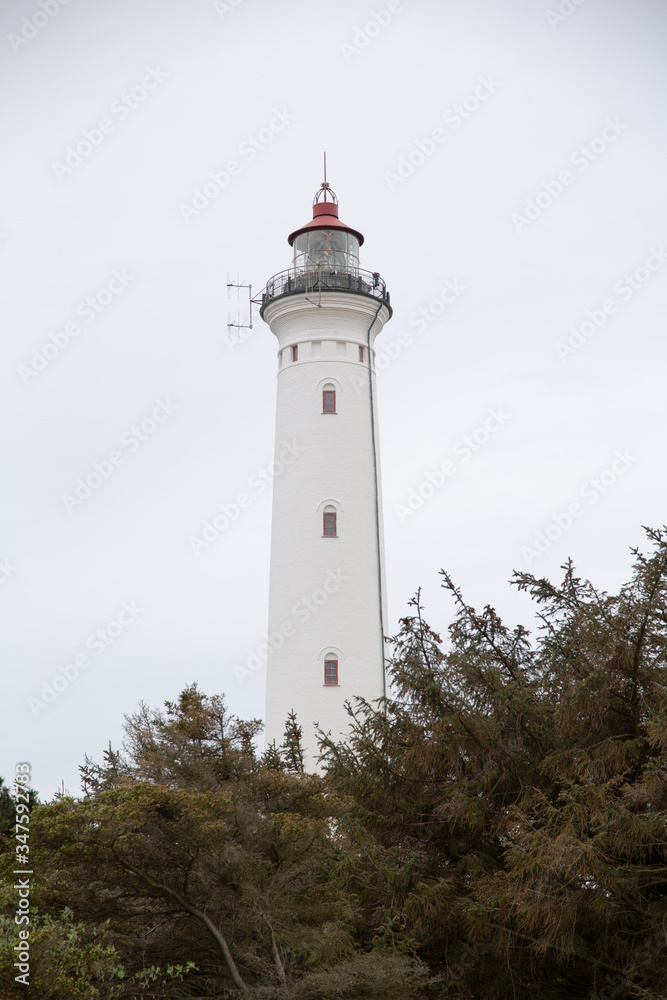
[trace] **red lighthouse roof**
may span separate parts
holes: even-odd
[[[338,199],[325,179],[313,198],[313,219],[293,232],[288,237],[288,242],[291,246],[296,238],[303,233],[313,230],[340,230],[351,234],[357,238],[361,247],[364,241],[364,236],[358,231],[340,221],[338,214]]]

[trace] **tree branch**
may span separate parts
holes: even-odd
[[[247,991],[248,988],[240,974],[224,936],[220,930],[206,914],[193,905],[172,888],[152,878],[148,875],[123,861],[123,865],[132,873],[152,887],[162,891],[177,901],[182,908],[204,924],[216,941],[223,955],[225,963],[235,986],[242,991]]]
[[[273,928],[267,919],[267,923],[269,927],[271,939],[271,951],[273,960],[276,970],[277,977],[282,984],[284,984],[286,980],[285,969],[279,953]]]

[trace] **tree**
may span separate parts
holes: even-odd
[[[439,974],[444,996],[467,998],[640,998],[655,1000],[667,994],[666,927],[667,923],[667,535],[648,530],[654,551],[647,557],[636,550],[632,580],[612,597],[578,578],[569,561],[560,587],[526,573],[515,573],[513,583],[536,601],[539,627],[534,643],[523,626],[509,630],[489,605],[478,615],[444,572],[443,584],[457,606],[448,648],[424,620],[418,594],[395,642],[391,696],[379,707],[360,702],[350,709],[354,735],[344,744],[321,736],[332,787],[356,803],[346,825],[349,847],[340,864],[346,892],[358,896],[364,921],[357,931],[396,949],[415,949]]]
[[[8,836],[10,836],[14,829],[16,821],[16,803],[10,789],[6,786],[2,777],[0,777],[0,846]],[[29,811],[39,802],[37,793],[34,789],[30,788],[27,793],[27,805]],[[21,812],[25,807],[25,805],[21,807]]]
[[[303,731],[297,720],[296,714],[292,710],[288,715],[285,726],[284,741],[280,749],[286,770],[290,773],[297,774],[304,774],[304,753],[302,740]]]
[[[101,766],[88,760],[82,768],[87,795],[81,802],[66,797],[35,810],[32,831],[41,878],[36,902],[47,913],[56,915],[67,904],[81,921],[108,928],[127,977],[138,975],[147,967],[195,966],[182,982],[163,981],[156,996],[223,996],[229,989],[266,998],[310,997],[313,982],[320,982],[318,996],[377,996],[371,981],[395,982],[398,997],[411,998],[424,977],[421,968],[399,956],[382,972],[382,956],[359,954],[351,931],[352,903],[343,897],[335,877],[335,824],[347,807],[334,795],[327,794],[324,777],[286,771],[272,759],[268,767],[255,755],[251,741],[258,726],[230,717],[219,697],[208,698],[192,685],[161,713],[142,706],[137,714],[127,718],[124,750],[109,749]],[[337,969],[327,987],[321,970],[333,966]],[[294,730],[290,744],[296,753],[299,744]]]
[[[43,1000],[59,1000],[65,996],[74,1000],[97,1000],[105,986],[110,989],[119,983],[118,975],[121,971],[117,955],[112,945],[101,945],[85,927],[73,923],[71,911],[65,909],[60,917],[32,918],[30,933],[29,961],[24,964],[30,970],[20,986],[15,977],[20,974],[16,964],[16,926],[12,917],[0,915],[0,1000],[16,1000],[23,988],[27,995],[34,995]]]
[[[390,695],[378,703],[350,706],[352,734],[344,743],[320,734],[326,774],[304,774],[300,727],[294,715],[287,718],[284,743],[258,756],[253,745],[260,723],[230,716],[221,697],[207,697],[192,684],[160,712],[143,705],[126,720],[124,746],[83,765],[84,799],[63,796],[31,810],[31,861],[39,875],[31,895],[36,986],[46,999],[125,1000],[245,995],[256,1000],[415,1000],[435,996],[458,1000],[661,1000],[667,990],[667,532],[648,531],[653,550],[646,556],[635,549],[631,581],[612,596],[579,579],[569,561],[560,585],[519,572],[512,581],[536,603],[537,630],[534,639],[524,627],[507,628],[491,606],[475,612],[445,572],[442,581],[456,608],[447,644],[425,622],[418,593],[394,643]],[[10,996],[14,847],[11,798],[0,791],[0,992]]]

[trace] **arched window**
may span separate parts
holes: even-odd
[[[324,661],[324,685],[338,685],[339,682],[338,677],[338,660],[336,659],[327,657]]]
[[[334,385],[328,382],[323,389],[323,406],[322,410],[323,414],[336,414],[336,391]]]
[[[337,537],[337,514],[336,509],[330,505],[324,509],[323,516],[323,537]]]

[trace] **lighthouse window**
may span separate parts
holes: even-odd
[[[360,362],[364,362],[364,348],[363,346],[359,346],[359,360]]]
[[[327,659],[324,663],[324,681],[325,685],[338,685],[338,661],[334,659]]]
[[[294,243],[294,267],[300,271],[316,272],[328,274],[333,273],[349,273],[356,274],[359,264],[359,242],[357,238],[343,229],[324,229],[322,230],[312,230],[297,237]]]
[[[325,389],[323,392],[323,413],[336,413],[336,394],[335,390]]]
[[[337,516],[336,512],[325,511],[323,515],[323,533],[324,537],[337,537]]]
[[[298,345],[294,345],[291,349],[291,359],[293,362],[298,360]]]

